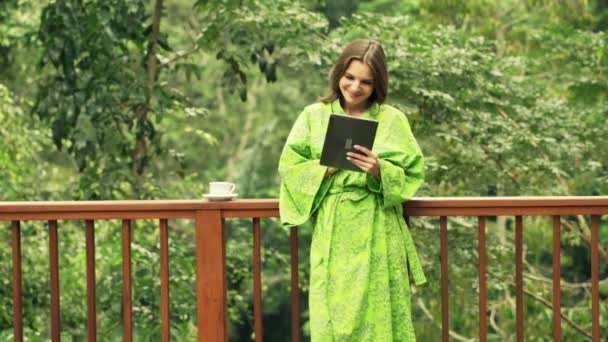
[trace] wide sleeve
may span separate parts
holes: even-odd
[[[279,173],[281,178],[279,204],[281,224],[287,227],[300,225],[307,221],[319,206],[331,184],[333,177],[325,177],[327,167],[319,164],[319,159],[312,156],[310,144],[311,139],[310,122],[310,111],[306,108],[296,120],[286,141],[279,160]]]
[[[374,192],[380,193],[384,208],[397,206],[412,198],[424,180],[424,161],[422,153],[413,135],[407,119],[403,113],[395,116],[390,125],[387,126],[384,136],[380,137],[385,148],[377,154],[380,161],[380,170],[381,178],[379,182],[374,176],[367,174],[367,184],[369,189]]]

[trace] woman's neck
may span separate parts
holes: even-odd
[[[355,116],[361,116],[364,112],[365,114],[366,109],[364,108],[360,109],[345,109],[345,111],[348,115]]]
[[[342,106],[346,114],[354,116],[359,116],[366,112],[369,107],[369,103],[361,103],[361,104],[354,106],[350,106],[347,104],[342,104]]]

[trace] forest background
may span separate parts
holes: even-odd
[[[381,40],[389,57],[390,87],[388,102],[405,112],[426,157],[426,182],[416,196],[447,196],[608,195],[608,50],[608,3],[600,0],[351,0],[302,1],[284,0],[67,0],[57,1],[3,0],[0,6],[0,197],[6,201],[154,199],[200,199],[210,180],[235,181],[240,198],[278,198],[277,160],[289,129],[301,110],[325,93],[328,70],[345,44],[356,37]],[[563,217],[561,259],[563,341],[584,341],[591,332],[589,217]],[[467,341],[477,336],[477,248],[475,222],[472,218],[451,218],[450,223],[450,332],[452,340]],[[551,218],[524,218],[525,332],[530,341],[551,341]],[[515,328],[513,217],[490,218],[488,224],[488,303],[489,341],[514,340]],[[274,219],[262,220],[264,337],[268,341],[287,341],[290,335],[289,264],[288,234]],[[158,231],[155,222],[139,221],[134,229],[133,258],[133,304],[134,336],[137,341],[160,340]],[[23,225],[23,307],[26,340],[49,340],[48,237],[43,223],[28,222]],[[86,337],[86,297],[84,236],[81,222],[59,223],[62,339],[82,342]],[[98,222],[96,226],[98,337],[103,341],[122,337],[120,221]],[[178,340],[194,340],[196,333],[194,231],[192,221],[171,221],[171,335]],[[253,339],[251,253],[250,221],[229,220],[228,227],[229,340],[244,341]],[[440,340],[439,249],[438,221],[414,218],[411,228],[430,283],[413,291],[412,308],[419,341]],[[601,331],[604,337],[608,329],[608,220],[600,226]],[[303,337],[309,340],[307,299],[309,226],[300,228],[300,267]],[[0,340],[12,341],[12,278],[0,277]],[[11,274],[10,227],[5,222],[0,231],[0,274]]]

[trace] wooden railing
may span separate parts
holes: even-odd
[[[254,309],[254,325],[256,341],[263,341],[262,315],[260,218],[279,216],[277,199],[262,199],[225,202],[188,201],[124,201],[92,202],[0,202],[0,221],[12,221],[14,341],[23,341],[20,222],[30,220],[48,220],[49,237],[51,341],[60,341],[60,327],[58,224],[58,220],[85,220],[87,286],[87,329],[89,341],[96,341],[95,272],[95,220],[122,219],[123,275],[123,311],[124,341],[132,341],[131,296],[131,223],[137,219],[158,219],[160,231],[161,328],[163,341],[170,341],[169,304],[169,285],[168,220],[183,218],[195,220],[198,341],[227,341],[227,331],[225,236],[224,219],[229,218],[251,218],[253,231]],[[478,216],[479,261],[479,341],[487,341],[486,296],[485,216],[516,216],[515,242],[516,248],[516,311],[517,341],[524,341],[523,310],[523,225],[522,216],[537,215],[553,216],[553,329],[555,341],[561,341],[560,282],[560,215],[591,215],[592,341],[600,342],[599,317],[599,273],[598,232],[601,215],[608,214],[608,197],[524,197],[518,198],[419,198],[409,201],[405,206],[406,220],[413,216],[440,216],[442,324],[442,341],[449,341],[447,229],[449,216]],[[292,341],[300,341],[298,290],[297,226],[291,229]]]
[[[598,252],[599,242],[598,233],[601,215],[608,214],[608,197],[506,197],[501,198],[443,198],[419,199],[408,202],[405,208],[406,216],[439,216],[440,220],[442,323],[442,341],[447,342],[449,337],[448,294],[448,275],[447,216],[478,216],[479,288],[479,341],[487,341],[486,302],[487,298],[486,281],[485,216],[515,216],[516,222],[515,236],[516,290],[516,334],[518,342],[524,341],[523,288],[523,225],[522,216],[553,216],[553,325],[554,341],[561,341],[561,310],[560,269],[561,233],[560,216],[569,215],[591,215],[591,235],[590,244],[591,248],[592,298],[592,341],[600,342],[599,317],[599,256]],[[604,338],[608,334],[604,332]]]

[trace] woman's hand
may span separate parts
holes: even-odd
[[[370,174],[374,176],[380,181],[380,161],[375,153],[368,149],[362,146],[358,145],[354,145],[355,149],[363,153],[363,155],[358,153],[348,152],[347,155],[347,159],[351,161],[355,165],[365,172]]]
[[[337,172],[338,169],[334,167],[328,167],[325,175],[327,177],[332,175],[336,172]]]

